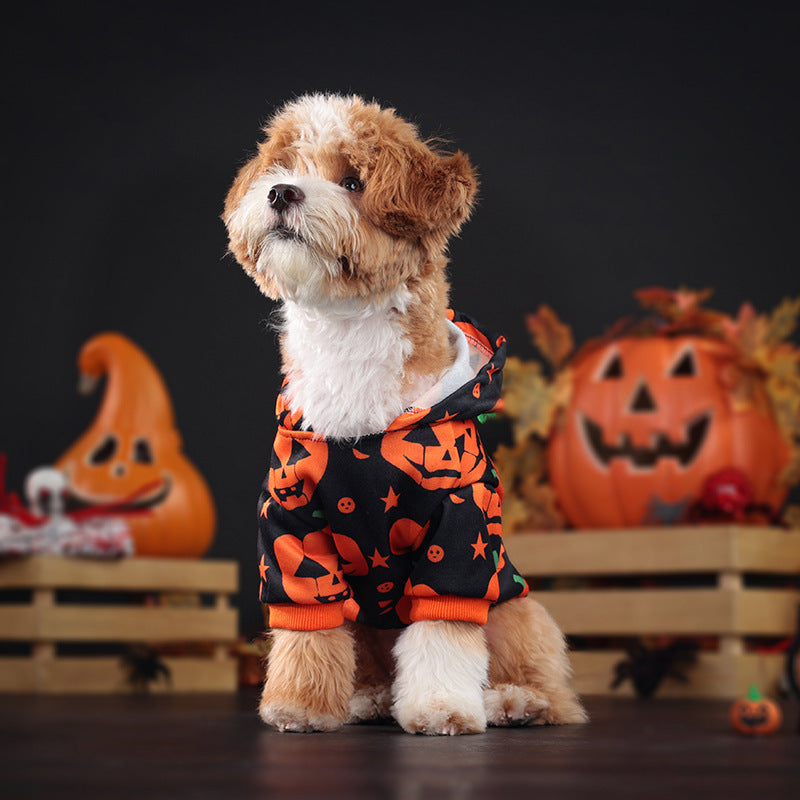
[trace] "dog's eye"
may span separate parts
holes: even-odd
[[[339,185],[346,189],[349,192],[358,192],[362,191],[364,187],[362,182],[357,177],[351,176],[347,176],[341,180]]]

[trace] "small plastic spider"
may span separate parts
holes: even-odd
[[[618,688],[626,679],[631,681],[638,696],[645,698],[652,696],[664,679],[668,677],[687,683],[689,678],[678,668],[693,665],[697,659],[697,644],[689,641],[675,641],[664,647],[649,648],[640,640],[635,640],[626,647],[628,658],[617,663],[614,668],[615,676],[610,688]]]
[[[122,656],[123,664],[128,673],[128,681],[135,690],[142,692],[148,692],[151,683],[156,682],[161,676],[169,686],[171,682],[171,671],[154,650],[143,646],[130,647]]]

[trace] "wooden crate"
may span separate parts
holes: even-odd
[[[506,548],[518,571],[540,586],[533,594],[547,607],[567,635],[575,641],[617,641],[616,649],[574,649],[572,655],[577,690],[584,694],[633,694],[629,680],[611,690],[615,664],[626,657],[624,642],[627,638],[665,636],[702,638],[715,644],[714,650],[701,649],[697,664],[687,669],[688,684],[667,679],[658,690],[660,696],[731,698],[743,695],[750,684],[757,683],[762,691],[774,692],[785,664],[785,655],[760,652],[749,645],[752,641],[771,643],[792,635],[796,630],[800,597],[795,579],[800,575],[800,532],[771,528],[732,525],[516,534],[505,539]]]
[[[159,656],[171,672],[171,681],[157,680],[150,685],[151,691],[233,691],[237,684],[237,662],[227,653],[238,632],[238,616],[228,599],[238,588],[238,568],[234,562],[188,559],[133,558],[103,561],[55,556],[38,556],[0,561],[0,667],[0,692],[73,693],[106,693],[132,690],[120,655],[82,654],[81,650],[111,650],[140,645],[174,654]],[[16,650],[27,650],[26,654],[7,654]]]

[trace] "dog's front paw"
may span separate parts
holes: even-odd
[[[264,722],[282,732],[326,732],[336,730],[342,726],[343,720],[323,712],[315,712],[310,709],[284,703],[262,700],[259,709],[259,715]]]
[[[482,703],[465,702],[448,698],[432,698],[401,706],[397,702],[393,708],[394,718],[406,732],[429,735],[454,735],[483,733],[486,729],[486,717]]]
[[[485,732],[486,718],[482,688],[486,681],[488,665],[488,652],[482,630],[478,625],[466,622],[424,620],[415,622],[404,631],[398,639],[394,651],[398,668],[393,688],[394,703],[392,709],[394,718],[406,732],[432,735],[453,735]]]
[[[344,724],[349,714],[349,704],[353,691],[353,674],[355,667],[355,657],[350,632],[340,627],[335,629],[316,631],[272,630],[273,642],[267,666],[267,676],[259,706],[259,713],[263,721],[281,731],[307,732],[336,730]]]
[[[506,727],[533,724],[544,724],[549,721],[546,716],[550,706],[548,701],[537,694],[528,687],[505,684],[501,684],[484,690],[484,702],[488,724],[492,726],[501,726]]]

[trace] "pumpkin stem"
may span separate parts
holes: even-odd
[[[756,684],[751,684],[748,691],[748,700],[755,702],[762,700],[762,696]]]

